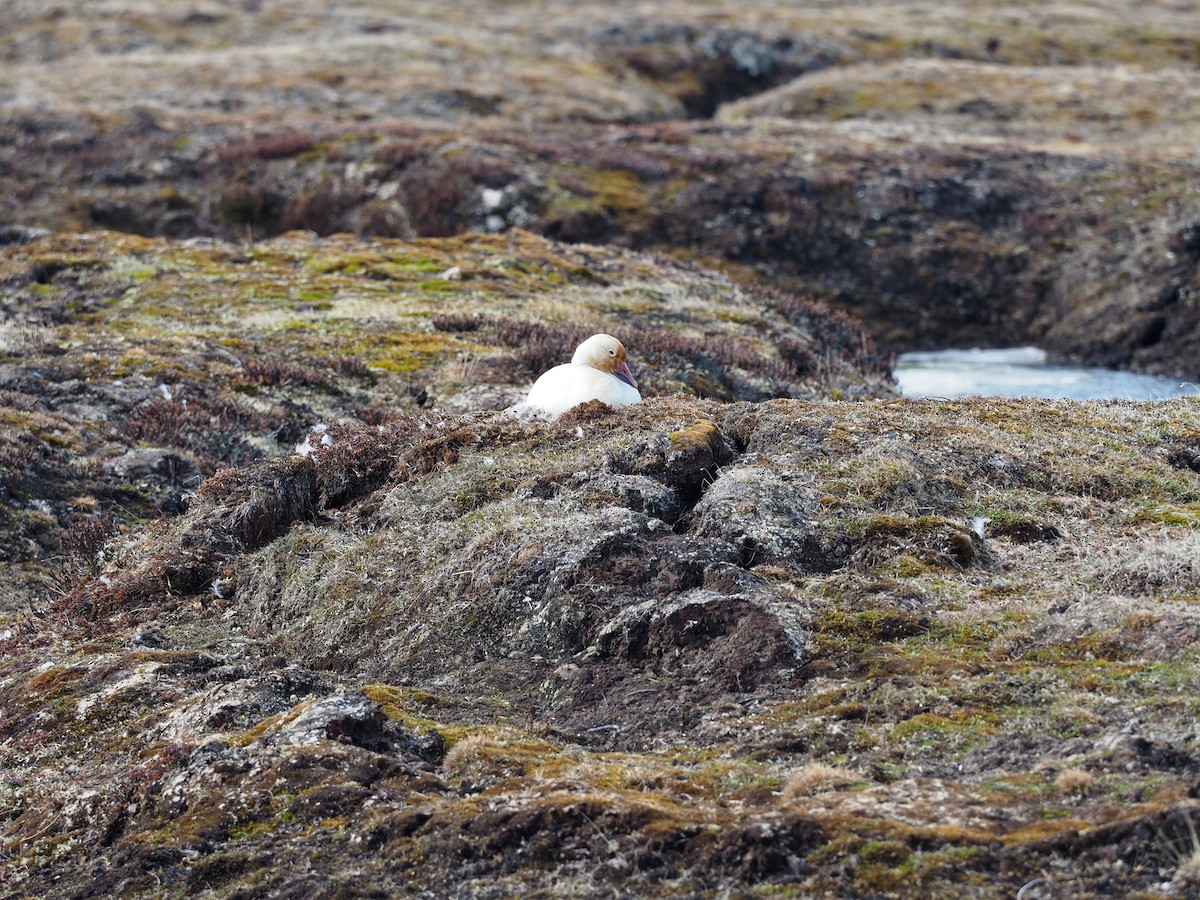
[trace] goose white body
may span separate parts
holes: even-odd
[[[580,404],[596,399],[615,407],[638,403],[642,399],[625,359],[625,349],[617,339],[602,334],[593,336],[578,347],[570,363],[557,366],[542,374],[533,385],[526,400],[527,407],[538,409],[555,417]]]

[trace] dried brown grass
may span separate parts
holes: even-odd
[[[863,780],[859,774],[848,768],[816,762],[809,762],[789,777],[782,791],[782,800],[787,801],[794,801],[798,799],[847,787]]]

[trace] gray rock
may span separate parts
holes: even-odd
[[[191,460],[175,451],[163,448],[130,449],[119,456],[104,463],[103,470],[107,473],[127,481],[162,480],[174,485],[194,488],[199,484],[201,476],[200,470]]]
[[[8,246],[28,244],[51,234],[49,229],[14,224],[0,227],[0,246]]]
[[[830,572],[842,562],[844,551],[831,537],[830,530],[819,522],[821,492],[816,487],[805,483],[789,473],[763,464],[741,465],[723,474],[708,489],[693,511],[694,521],[691,531],[696,535],[721,539],[740,547],[747,566],[768,562],[784,564],[800,572]]]

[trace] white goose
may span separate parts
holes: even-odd
[[[577,405],[593,400],[599,400],[611,406],[622,406],[640,402],[642,398],[626,362],[626,350],[619,340],[607,334],[595,334],[577,347],[570,363],[557,366],[542,374],[533,385],[526,400],[526,406],[546,412],[556,417]]]

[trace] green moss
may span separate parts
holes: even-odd
[[[921,713],[897,724],[891,730],[892,736],[899,740],[904,740],[916,738],[928,739],[932,737],[967,734],[980,740],[986,735],[995,733],[997,724],[1002,720],[1000,716],[995,710],[982,710],[956,709],[947,716],[934,713]]]
[[[848,649],[860,649],[876,645],[882,642],[908,637],[922,633],[929,627],[927,618],[919,614],[893,609],[872,609],[856,611],[834,609],[822,612],[814,623],[815,632],[825,641],[833,640],[838,644]]]
[[[349,256],[335,255],[331,256],[319,255],[308,258],[304,262],[305,268],[321,274],[341,273],[354,276],[363,270],[363,263],[361,259]]]
[[[423,710],[433,704],[434,696],[424,691],[382,684],[368,684],[361,688],[365,696],[380,704],[385,717],[411,728],[427,731],[436,731],[442,738],[448,750],[460,741],[473,734],[479,730],[468,725],[456,723],[444,723],[425,714]]]
[[[1025,621],[1023,617],[1016,616],[1006,621],[987,620],[957,621],[935,620],[916,644],[924,649],[959,651],[967,650],[976,651],[987,651],[996,639],[1012,627],[1017,627]]]
[[[415,258],[406,260],[401,263],[405,270],[418,273],[429,273],[444,270],[446,267],[446,261],[426,258]]]
[[[107,267],[107,261],[101,258],[87,255],[57,254],[34,255],[29,260],[29,267],[45,276],[50,276],[66,270],[102,269]]]
[[[645,211],[647,204],[647,189],[635,172],[624,169],[603,169],[569,168],[568,170],[581,177],[586,185],[594,203],[614,214],[638,213]]]
[[[1038,842],[1063,835],[1081,832],[1089,827],[1087,822],[1064,812],[1060,815],[1052,815],[1040,821],[1034,822],[1000,836],[1002,843],[1009,847]]]
[[[348,348],[349,352],[367,360],[369,366],[390,372],[410,373],[435,365],[444,359],[449,347],[455,345],[454,337],[443,333],[407,332],[396,332],[365,340],[357,346]]]
[[[911,554],[904,553],[897,556],[890,561],[890,565],[876,571],[889,572],[896,577],[910,579],[919,577],[936,570],[921,559]]]
[[[1195,528],[1200,527],[1200,504],[1191,503],[1182,505],[1164,504],[1155,504],[1143,507],[1133,517],[1133,524],[1155,524]]]
[[[294,295],[294,298],[307,303],[312,304],[314,309],[324,311],[334,308],[331,301],[334,296],[334,292],[330,289],[316,288],[308,288],[297,291]]]
[[[1032,649],[1025,655],[1026,659],[1052,663],[1058,663],[1066,661],[1100,662],[1120,662],[1130,659],[1136,652],[1121,629],[1107,629],[1100,632],[1095,632],[1073,637],[1067,642]]]
[[[946,869],[953,870],[966,865],[981,853],[981,848],[974,846],[949,846],[912,855],[898,866],[899,871],[915,878],[919,883],[923,875],[937,873]]]
[[[892,839],[866,841],[857,851],[861,859],[868,863],[889,866],[898,866],[910,860],[911,851],[906,843]]]

